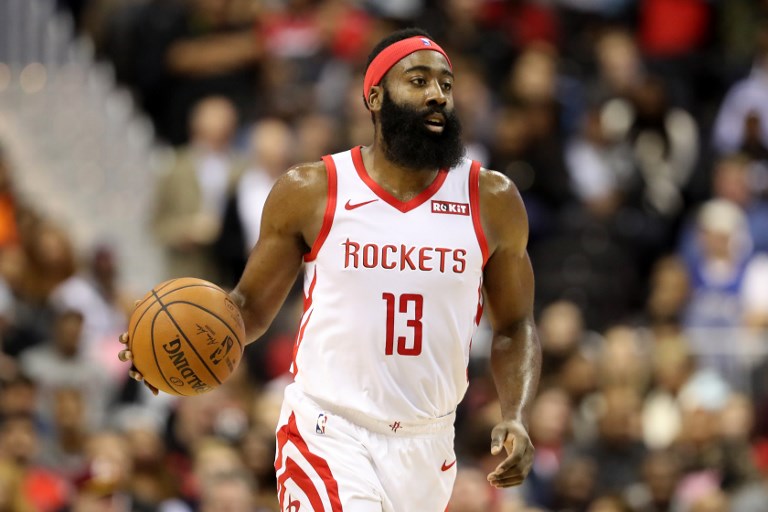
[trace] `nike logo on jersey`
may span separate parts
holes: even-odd
[[[349,199],[345,205],[345,209],[348,210],[353,210],[371,203],[374,202],[378,201],[378,199],[374,199],[360,203],[352,204],[350,200]]]
[[[441,469],[443,472],[447,471],[453,467],[456,463],[456,459],[455,459],[449,464],[448,465],[447,460],[442,463]]]

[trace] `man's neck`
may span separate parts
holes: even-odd
[[[430,185],[437,175],[438,169],[416,169],[408,168],[392,162],[387,156],[380,141],[376,141],[373,145],[361,147],[363,162],[368,175],[379,185],[401,201],[407,201],[416,196]]]

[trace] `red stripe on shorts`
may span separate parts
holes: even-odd
[[[278,479],[278,486],[282,488],[280,499],[281,506],[285,493],[285,482],[290,478],[307,497],[309,500],[313,511],[320,511],[324,510],[323,504],[321,498],[310,477],[303,470],[291,457],[286,458],[286,467],[285,471]],[[289,499],[292,497],[289,494]]]
[[[342,507],[339,495],[338,484],[332,473],[326,460],[310,451],[308,446],[298,430],[294,413],[291,413],[288,422],[277,431],[277,455],[275,463],[275,470],[279,471],[283,464],[283,449],[289,440],[298,449],[301,454],[317,473],[322,480],[330,502],[332,512],[342,512]],[[305,488],[300,485],[300,481],[307,482],[311,487],[311,480],[292,459],[287,458],[284,473],[278,477],[278,488],[282,487],[281,498],[284,493],[284,483],[288,478],[292,478],[307,496],[312,500],[310,495]],[[323,510],[321,505],[316,511]]]

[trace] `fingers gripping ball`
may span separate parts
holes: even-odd
[[[237,367],[242,356],[245,340],[244,323],[239,309],[230,299],[226,292],[214,284],[197,278],[178,278],[159,284],[144,297],[136,307],[129,320],[129,347],[133,355],[133,364],[149,384],[172,395],[191,396],[207,392],[221,384]]]

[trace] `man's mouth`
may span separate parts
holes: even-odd
[[[434,113],[426,116],[424,123],[428,130],[439,133],[442,132],[445,126],[445,117],[441,114]]]

